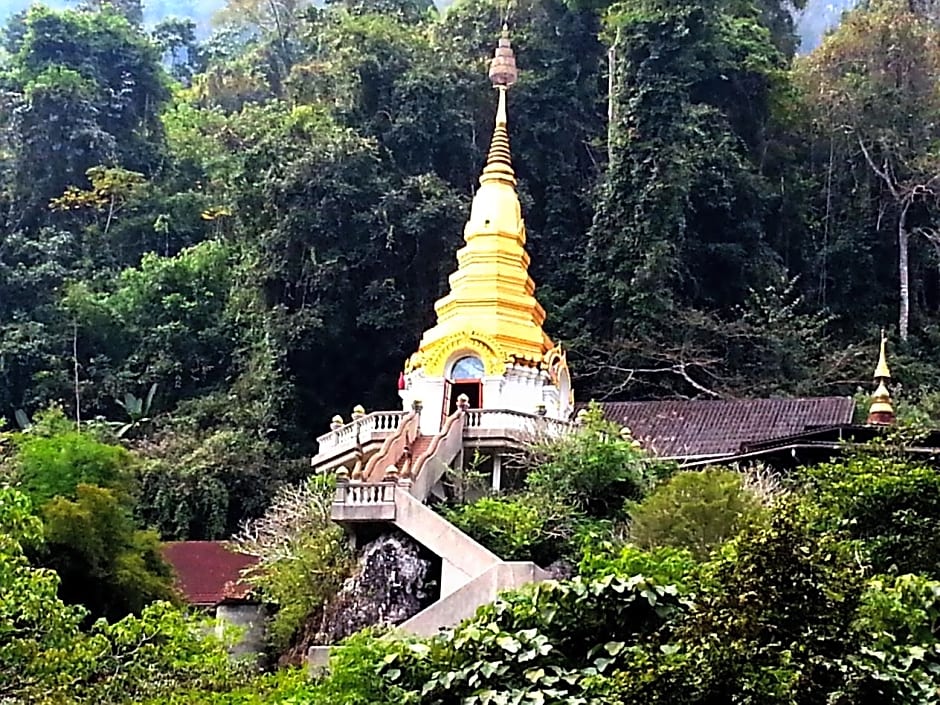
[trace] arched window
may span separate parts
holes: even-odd
[[[451,369],[451,379],[456,380],[475,380],[482,379],[484,375],[484,364],[480,358],[473,356],[466,356],[457,360],[453,365]]]

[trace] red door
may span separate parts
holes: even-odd
[[[447,418],[451,412],[451,407],[453,392],[453,383],[449,380],[445,379],[444,394],[441,417],[441,426],[442,428]]]

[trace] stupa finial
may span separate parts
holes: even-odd
[[[481,184],[491,180],[506,181],[514,186],[516,182],[512,164],[507,124],[507,91],[518,79],[518,71],[509,36],[508,26],[504,24],[494,57],[491,61],[488,74],[491,82],[498,92],[498,103],[493,136],[485,167],[480,179]]]
[[[890,371],[886,359],[886,335],[884,329],[881,330],[880,354],[878,363],[874,375],[875,381],[891,379]]]
[[[886,383],[891,377],[886,358],[886,335],[882,328],[881,335],[879,360],[874,375],[877,386],[873,395],[867,419],[867,424],[880,425],[890,425],[894,423],[896,417],[889,391]]]
[[[491,82],[496,88],[503,88],[507,89],[515,83],[518,77],[518,71],[510,41],[508,25],[504,23],[499,41],[492,60],[491,60],[488,74]]]

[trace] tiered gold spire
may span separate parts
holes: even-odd
[[[872,401],[866,423],[877,425],[889,425],[894,423],[896,417],[887,384],[890,380],[891,376],[886,357],[886,336],[882,329],[879,360],[874,373],[874,379],[877,384],[876,389],[872,396]]]
[[[514,361],[540,365],[553,344],[541,328],[546,314],[534,297],[535,284],[528,274],[529,257],[525,250],[526,232],[516,188],[507,124],[507,91],[519,76],[506,26],[490,65],[489,76],[499,95],[492,141],[464,233],[466,245],[457,252],[458,268],[450,277],[450,292],[436,303],[437,325],[425,332],[417,354],[408,362],[408,369],[423,367],[428,376],[444,376],[449,359],[462,352],[477,355],[483,360],[487,374],[502,374],[507,363]]]

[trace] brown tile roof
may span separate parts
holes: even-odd
[[[793,435],[813,427],[830,426],[852,423],[855,401],[850,397],[820,397],[792,399],[706,400],[673,400],[630,402],[605,402],[601,405],[608,419],[631,429],[634,435],[652,452],[662,457],[676,458],[717,457],[738,453],[743,444]]]
[[[241,574],[244,569],[257,563],[257,558],[230,550],[231,544],[219,541],[183,541],[163,544],[163,557],[175,571],[177,587],[189,604],[199,606],[213,606],[225,601],[244,601],[249,599],[250,586],[242,579]]]

